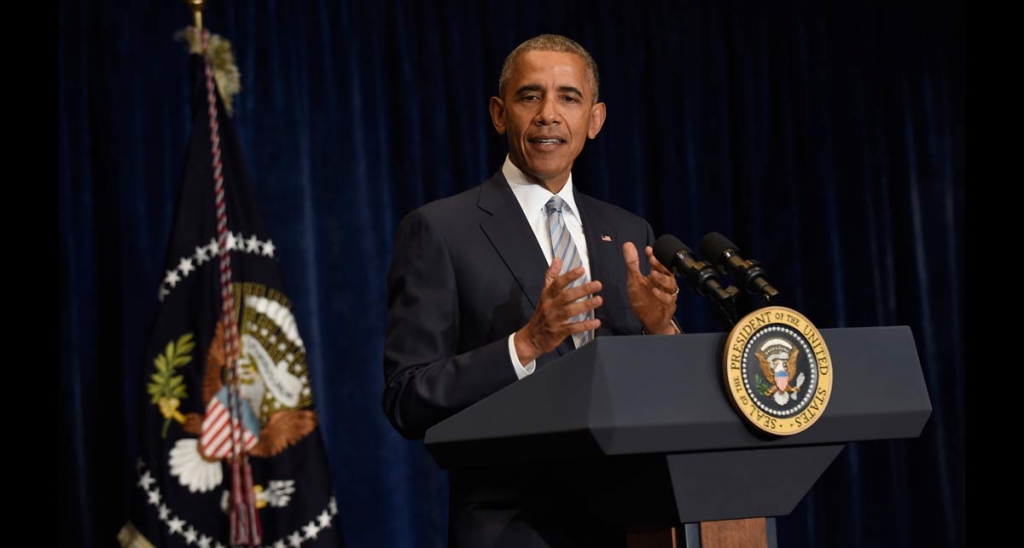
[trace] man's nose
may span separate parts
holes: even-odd
[[[558,123],[560,117],[557,108],[556,101],[549,99],[542,101],[540,112],[538,114],[538,123],[545,125],[553,123]]]

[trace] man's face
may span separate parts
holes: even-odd
[[[605,119],[605,104],[594,102],[594,93],[583,58],[573,53],[532,51],[520,55],[514,60],[512,74],[502,97],[492,97],[489,106],[492,122],[499,134],[508,134],[510,160],[532,180],[557,193],[567,181],[573,162],[582,150],[586,139],[596,137]]]

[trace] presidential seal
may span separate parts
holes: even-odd
[[[724,379],[726,390],[739,413],[752,425],[765,432],[781,436],[799,433],[811,426],[823,413],[831,395],[833,373],[831,360],[824,339],[811,322],[795,310],[778,306],[770,306],[752,312],[738,322],[729,334],[724,351]]]

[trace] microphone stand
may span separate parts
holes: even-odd
[[[734,327],[739,318],[736,307],[736,296],[739,291],[736,287],[730,285],[724,289],[713,292],[713,297],[719,311],[726,321],[730,329]]]

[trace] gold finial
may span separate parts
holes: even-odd
[[[198,30],[203,29],[202,18],[202,11],[206,0],[185,0],[185,3],[189,5],[193,13],[194,21],[194,27]]]

